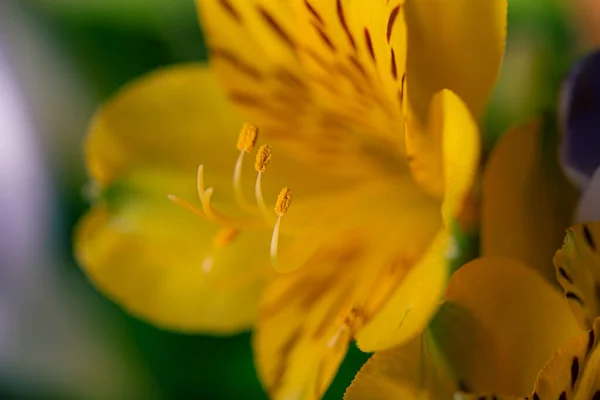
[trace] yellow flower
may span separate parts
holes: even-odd
[[[556,156],[557,142],[550,136],[543,136],[539,121],[534,121],[507,133],[494,150],[484,171],[482,201],[482,258],[465,265],[454,274],[447,288],[444,304],[422,335],[395,349],[376,353],[361,370],[345,395],[349,400],[401,398],[438,399],[497,399],[528,395],[535,399],[562,399],[563,390],[567,399],[592,399],[600,389],[597,372],[600,367],[600,355],[595,338],[600,334],[600,321],[592,330],[594,318],[600,315],[600,299],[596,288],[600,286],[600,256],[596,248],[600,237],[600,222],[569,228],[562,250],[556,252],[556,237],[574,210],[575,198],[573,191],[559,172]],[[472,395],[467,393],[497,393],[497,395]]]
[[[421,337],[402,347],[376,354],[364,366],[346,393],[347,400],[366,399],[510,399],[521,397],[528,399],[557,399],[594,400],[600,398],[600,301],[595,288],[600,287],[600,257],[595,244],[600,238],[600,222],[575,226],[568,230],[563,248],[555,255],[557,277],[564,290],[562,294],[532,269],[519,262],[497,257],[485,257],[467,264],[452,277],[446,293],[446,301],[428,329]],[[576,313],[570,313],[568,302]]]
[[[90,213],[81,221],[76,238],[78,258],[95,285],[129,311],[162,327],[176,330],[228,334],[255,326],[254,344],[259,376],[272,398],[318,398],[328,386],[352,339],[362,350],[373,351],[403,343],[421,331],[437,309],[449,274],[446,256],[450,234],[448,225],[460,212],[475,177],[480,155],[477,122],[496,78],[503,53],[506,18],[506,0],[408,1],[291,0],[287,1],[198,0],[199,11],[211,52],[210,66],[190,65],[162,69],[126,87],[99,111],[91,127],[86,147],[88,170],[99,196]],[[248,157],[260,145],[256,160]],[[236,151],[236,133],[243,126]]]

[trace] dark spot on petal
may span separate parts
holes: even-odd
[[[262,74],[259,70],[248,64],[239,58],[233,53],[225,49],[217,48],[213,47],[211,50],[211,55],[214,57],[226,62],[240,72],[258,81],[263,78]]]
[[[322,29],[319,25],[312,23],[314,24],[312,24],[324,43],[335,53],[336,52],[336,48],[335,46],[329,37]]]
[[[392,76],[393,76],[396,81],[397,79],[397,68],[395,58],[395,54],[394,49],[391,49],[391,68]]]
[[[219,2],[224,9],[229,13],[229,15],[239,23],[242,23],[242,19],[240,14],[239,13],[228,0],[219,0]]]
[[[598,391],[596,391],[593,396],[592,399],[593,400],[600,400],[600,390]]]
[[[390,42],[393,29],[396,20],[400,9],[400,5],[399,5],[394,8],[390,14],[388,21],[387,28],[387,32],[386,36],[388,44]]]
[[[585,224],[583,224],[583,231],[584,237],[588,245],[591,249],[595,251],[596,249],[595,243],[591,233],[587,225]]]
[[[559,400],[566,400],[567,398],[566,392],[564,390],[560,395],[558,399]]]
[[[579,296],[572,292],[567,292],[565,295],[567,299],[571,299],[577,302],[581,305],[583,306],[584,305],[583,301]]]
[[[558,270],[559,274],[567,281],[572,284],[573,284],[573,280],[572,279],[567,273],[563,267],[559,267]]]
[[[571,371],[571,386],[572,390],[573,390],[576,384],[579,374],[579,361],[577,357],[573,357],[570,373]]]
[[[304,0],[305,5],[309,12],[318,20],[321,25],[325,25],[325,23],[323,19],[313,6],[310,4],[308,0]]]
[[[589,332],[588,337],[588,343],[587,347],[586,356],[590,353],[594,345],[595,339],[595,333],[593,329],[592,328]]]
[[[351,63],[360,74],[367,80],[368,80],[368,77],[366,72],[363,66],[362,65],[357,58],[351,55],[352,56],[349,56],[349,59]]]
[[[356,52],[356,44],[347,24],[344,13],[341,0],[337,0],[336,8],[340,23],[341,24],[352,47]]]
[[[269,14],[263,7],[258,7],[258,11],[261,16],[267,24],[278,37],[287,45],[292,48],[294,48],[295,44],[289,35],[280,25],[271,14]]]
[[[364,30],[365,38],[366,45],[373,62],[376,62],[376,59],[372,42],[370,34],[367,28],[365,26]]]
[[[534,400],[540,400],[540,399],[539,395],[535,392],[534,391],[532,398]]]

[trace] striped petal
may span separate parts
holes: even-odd
[[[570,341],[565,347],[558,350],[552,358],[548,361],[540,372],[534,386],[532,394],[521,398],[522,400],[535,399],[555,399],[564,400],[568,399],[579,400],[595,400],[600,399],[600,349],[598,345],[600,332],[600,318],[597,318],[589,331],[581,334]],[[458,400],[507,400],[516,399],[516,397],[502,396],[493,394],[485,395],[467,395],[462,393],[454,397]]]
[[[296,0],[284,1],[262,0],[197,0],[200,17],[211,51],[211,61],[231,98],[243,111],[249,120],[268,129],[271,136],[281,138],[298,148],[309,145],[313,153],[324,152],[330,157],[345,153],[361,155],[365,150],[362,143],[397,151],[403,148],[401,106],[406,46],[401,4],[398,0],[386,2],[363,2],[355,0]]]
[[[366,185],[356,193],[340,193],[339,201],[321,205],[321,210],[314,217],[320,221],[307,235],[307,239],[319,244],[316,248],[302,254],[308,246],[298,246],[294,254],[287,257],[303,260],[301,267],[290,273],[279,276],[269,284],[263,299],[254,341],[259,375],[271,397],[279,399],[291,398],[310,399],[320,397],[333,377],[350,341],[358,334],[359,343],[372,342],[374,347],[380,339],[388,337],[403,322],[410,307],[414,308],[402,332],[407,341],[421,330],[437,307],[443,288],[448,272],[444,264],[427,263],[428,248],[435,247],[437,242],[431,243],[440,226],[439,203],[410,186],[410,174],[406,171],[405,180]],[[412,270],[427,271],[436,279],[427,279]],[[403,298],[397,295],[397,287],[402,287]],[[342,217],[354,212],[352,219]],[[361,212],[364,208],[369,208],[369,212]],[[321,224],[326,224],[329,228],[325,230]],[[296,248],[292,242],[290,249]]]
[[[554,263],[558,280],[564,290],[565,296],[580,324],[583,329],[591,329],[593,322],[600,314],[600,247],[600,222],[584,224],[578,224],[568,229],[563,246],[556,254],[554,258]]]

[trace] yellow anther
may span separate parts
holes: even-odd
[[[275,207],[275,211],[279,217],[284,215],[288,210],[291,203],[292,196],[291,192],[289,188],[285,187],[280,192],[277,199]]]
[[[249,153],[252,151],[257,140],[259,131],[257,126],[251,124],[245,123],[242,128],[239,135],[237,143],[237,149]]]
[[[255,168],[257,172],[261,173],[265,171],[267,166],[270,161],[272,152],[271,151],[271,147],[268,145],[262,144],[259,149],[256,157]]]

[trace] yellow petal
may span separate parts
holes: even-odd
[[[428,315],[418,316],[422,310],[425,314],[437,306],[443,285],[432,301],[411,284],[427,289],[428,283],[411,276],[411,272],[420,256],[425,252],[440,225],[439,202],[421,193],[405,171],[404,179],[381,183],[370,182],[356,192],[341,193],[337,203],[323,203],[314,218],[319,224],[306,223],[308,235],[303,240],[316,240],[317,246],[289,246],[296,251],[287,257],[303,260],[295,271],[280,276],[269,285],[262,303],[255,341],[259,373],[270,395],[275,398],[315,398],[325,390],[337,369],[349,342],[365,323],[378,316],[382,307],[387,307],[387,316],[380,319],[390,331],[399,325],[405,313],[399,314],[387,304],[399,284],[406,282],[409,301],[415,302],[415,314],[408,323],[416,334],[418,318],[427,319]]]
[[[347,152],[362,152],[356,146],[357,142],[374,140],[395,149],[403,149],[401,108],[405,55],[405,30],[399,1],[379,2],[294,0],[286,2],[233,0],[197,0],[201,23],[211,50],[211,61],[231,98],[251,121],[268,129],[268,134],[298,145],[309,143],[313,147],[335,155],[341,147]]]
[[[593,322],[600,314],[600,255],[598,247],[600,243],[600,222],[584,224],[579,224],[568,229],[563,246],[556,254],[553,261],[556,268],[558,280],[564,290],[565,295],[574,313],[583,329],[591,329]]]
[[[506,31],[507,4],[506,0],[463,0],[449,2],[445,0],[406,0],[405,9],[408,38],[407,73],[407,89],[410,94],[409,100],[420,120],[424,122],[427,115],[427,108],[434,93],[446,88],[451,90],[464,100],[475,119],[480,117],[497,77],[504,52]]]
[[[435,313],[440,303],[444,289],[448,281],[450,273],[446,255],[448,248],[449,237],[447,231],[440,231],[423,256],[412,266],[403,280],[392,293],[389,299],[381,309],[356,336],[357,346],[364,351],[373,351],[390,348],[401,344],[409,340],[423,330]]]
[[[522,399],[552,399],[595,400],[600,398],[600,354],[598,337],[600,333],[600,318],[596,318],[591,330],[574,338],[563,348],[559,349],[543,368],[540,372],[535,383],[532,395]],[[513,397],[490,395],[467,395],[461,394],[456,400],[491,400],[495,399],[504,400],[514,399]]]
[[[258,297],[262,290],[268,268],[268,254],[269,232],[219,232],[219,228],[203,220],[169,201],[164,192],[175,189],[191,196],[194,191],[193,176],[145,170],[132,172],[123,180],[113,183],[100,203],[80,221],[75,240],[78,261],[88,276],[101,291],[133,314],[162,327],[176,330],[215,333],[231,333],[246,329],[253,323],[256,315]]]
[[[555,273],[551,263],[554,252],[559,248],[563,238],[565,229],[569,226],[576,199],[576,193],[563,176],[558,164],[556,141],[543,133],[539,121],[534,121],[506,133],[494,149],[489,159],[484,173],[482,192],[482,216],[481,247],[483,255],[501,256],[522,261],[527,265],[537,270],[551,282],[556,282]]]
[[[477,125],[466,105],[456,94],[448,90],[444,90],[434,94],[429,110],[429,116],[426,125],[421,124],[411,108],[407,108],[407,128],[405,132],[408,160],[415,179],[425,191],[435,196],[447,198],[444,210],[447,219],[457,217],[462,210],[467,194],[472,187],[478,168],[480,149],[480,137]]]
[[[564,348],[557,351],[553,358],[544,366],[537,379],[532,397],[548,398],[584,400],[600,398],[600,347],[598,346],[600,333],[600,318],[596,318],[592,328],[589,332],[583,333],[576,337]]]
[[[529,393],[539,371],[555,350],[561,346],[580,331],[567,305],[559,292],[534,271],[517,262],[506,259],[491,257],[486,257],[467,264],[454,274],[448,287],[446,296],[449,301],[461,306],[480,322],[483,329],[489,333],[488,342],[494,344],[495,353],[492,358],[496,362],[490,363],[489,359],[476,357],[467,360],[455,359],[451,361],[457,377],[469,391],[485,393],[494,392],[509,395],[523,396]],[[459,343],[454,346],[468,347],[469,343]]]
[[[403,345],[394,349],[375,353],[361,369],[345,393],[345,400],[394,400],[398,399],[413,400],[434,400],[451,399],[456,386],[434,342],[428,334],[422,334]]]
[[[157,70],[127,85],[97,113],[90,127],[86,143],[86,164],[91,178],[104,187],[133,166],[149,165],[155,168],[179,169],[189,172],[194,183],[194,176],[199,164],[205,164],[207,173],[221,171],[231,173],[238,153],[234,147],[243,121],[229,104],[223,91],[218,85],[209,69],[201,64],[191,64]]]

